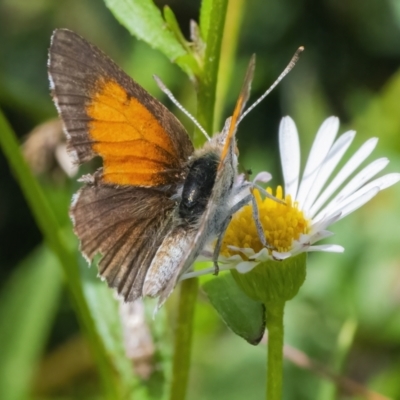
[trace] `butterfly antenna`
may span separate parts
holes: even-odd
[[[253,104],[246,109],[246,110],[241,116],[237,123],[238,125],[249,112],[250,112],[275,88],[280,82],[293,68],[297,62],[301,53],[304,49],[303,45],[297,49],[297,50],[293,56],[289,63],[284,70],[275,81],[261,97],[256,100]]]
[[[158,76],[154,75],[153,76],[153,77],[159,87],[169,98],[190,120],[194,123],[197,128],[201,131],[208,141],[212,140],[211,139],[207,132],[205,130],[195,118],[195,117],[186,110],[178,101],[172,93],[161,80]]]

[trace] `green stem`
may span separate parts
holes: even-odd
[[[173,359],[172,378],[170,396],[170,400],[184,400],[186,395],[190,366],[191,350],[193,331],[193,322],[198,290],[198,278],[194,279],[188,279],[181,282],[178,315],[174,335],[174,352]]]
[[[22,155],[13,130],[0,109],[0,144],[28,203],[38,226],[42,233],[46,242],[58,258],[65,274],[67,285],[72,297],[72,302],[78,317],[87,335],[89,344],[96,362],[107,398],[112,399],[118,399],[117,386],[113,380],[114,372],[111,364],[105,352],[104,346],[97,332],[89,309],[83,294],[75,251],[69,247],[63,235],[62,228],[59,224],[37,181],[31,172]]]
[[[273,303],[266,304],[266,323],[268,331],[267,371],[267,400],[282,400],[283,367],[283,344],[284,332],[283,319],[285,302],[275,302]]]
[[[221,47],[221,53],[217,87],[214,124],[213,131],[215,131],[221,127],[221,119],[224,108],[226,97],[230,83],[233,68],[235,64],[234,59],[238,41],[239,30],[244,14],[243,8],[245,0],[230,0],[228,5],[225,25]]]
[[[216,95],[221,47],[226,15],[228,0],[213,0],[210,15],[210,22],[208,30],[204,60],[203,75],[199,78],[197,100],[198,102],[197,119],[206,131],[211,135],[213,134],[214,118]],[[202,144],[205,140],[202,134],[196,129],[194,137],[194,142],[196,146]]]

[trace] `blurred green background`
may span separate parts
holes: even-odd
[[[340,116],[341,130],[356,129],[357,136],[350,153],[371,136],[379,137],[378,147],[371,159],[387,155],[391,161],[386,172],[400,171],[400,2],[396,0],[270,0],[250,0],[242,4],[238,47],[223,112],[224,119],[232,111],[247,62],[253,52],[258,56],[252,96],[255,100],[281,72],[298,46],[304,45],[306,49],[295,69],[273,93],[244,120],[238,132],[241,165],[255,173],[261,170],[272,171],[275,185],[281,182],[278,153],[277,135],[280,118],[289,114],[295,119],[300,133],[302,149],[307,152],[319,125],[330,115]],[[327,367],[391,398],[400,399],[400,184],[380,194],[366,206],[333,227],[335,234],[328,242],[344,245],[345,254],[310,254],[307,280],[300,293],[286,308],[286,341]],[[95,370],[86,346],[80,339],[79,327],[63,284],[57,261],[41,243],[42,238],[4,157],[0,154],[0,379],[10,387],[8,398],[61,399],[99,398],[99,387]],[[39,124],[57,116],[49,94],[46,63],[49,40],[53,29],[61,27],[72,29],[100,47],[150,92],[169,105],[152,80],[152,73],[159,75],[180,101],[191,111],[195,111],[194,91],[187,77],[164,56],[131,37],[100,0],[0,0],[0,105],[21,140]],[[263,399],[265,381],[265,346],[252,347],[227,330],[201,293],[196,315],[192,371],[188,399]],[[286,361],[284,399],[319,399],[354,398],[315,374]],[[75,181],[47,171],[39,177],[44,190],[66,230],[71,230],[67,211],[70,197],[77,187]],[[176,14],[183,32],[188,36],[190,19],[198,19],[199,1],[156,2],[161,7],[167,3]],[[191,123],[174,108],[170,107],[192,132]],[[23,398],[11,388],[27,387]],[[243,2],[234,0],[234,8]]]

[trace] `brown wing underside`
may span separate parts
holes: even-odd
[[[175,203],[163,192],[151,189],[128,187],[123,188],[106,185],[84,186],[78,193],[71,208],[71,214],[74,224],[74,229],[81,242],[81,251],[91,261],[99,252],[102,256],[98,266],[99,273],[111,287],[116,288],[118,292],[127,301],[132,301],[142,295],[142,288],[146,273],[155,254],[162,241],[171,228],[172,218],[172,213]]]
[[[72,31],[62,29],[54,32],[49,53],[49,73],[53,96],[67,133],[69,150],[74,153],[80,164],[99,154],[103,159],[103,181],[111,184],[145,186],[160,186],[173,184],[182,179],[182,168],[193,151],[193,147],[185,130],[175,116],[127,75],[109,58],[96,47],[92,45]]]

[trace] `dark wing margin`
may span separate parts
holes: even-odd
[[[108,185],[87,185],[76,194],[72,204],[70,213],[74,226],[74,230],[81,242],[81,250],[88,261],[92,261],[97,254],[101,254],[101,259],[98,265],[99,274],[105,279],[110,287],[116,288],[117,292],[127,301],[133,301],[142,296],[142,288],[147,271],[158,248],[171,228],[173,211],[175,204],[166,193],[154,189],[129,187],[116,187]]]
[[[93,149],[93,143],[89,135],[90,116],[86,113],[86,106],[91,99],[92,94],[96,92],[99,78],[105,80],[112,79],[127,92],[128,96],[139,101],[155,118],[168,135],[174,148],[174,153],[186,161],[193,151],[193,147],[183,126],[171,112],[120,69],[113,61],[100,50],[72,31],[64,29],[56,29],[53,34],[49,52],[48,69],[51,88],[59,113],[64,122],[68,138],[69,149],[76,153],[77,162],[82,163],[91,159],[97,154]]]

